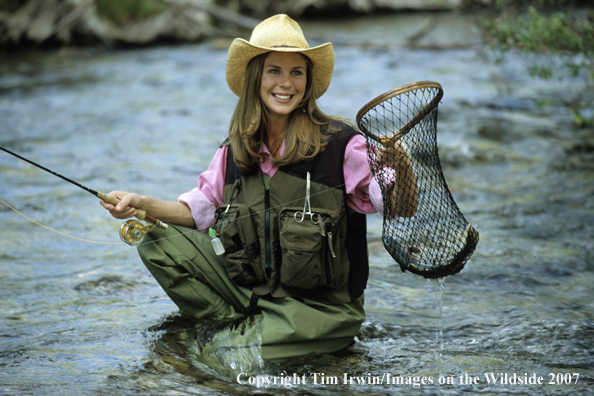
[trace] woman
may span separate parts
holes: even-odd
[[[382,196],[368,169],[365,138],[340,118],[326,116],[315,102],[328,89],[334,65],[334,52],[330,42],[310,49],[298,24],[285,15],[276,15],[258,24],[249,41],[236,38],[229,49],[226,70],[228,84],[239,100],[232,119],[228,138],[216,153],[209,167],[198,179],[198,186],[173,202],[117,191],[109,193],[122,201],[116,206],[101,202],[115,218],[123,219],[134,216],[137,208],[172,225],[167,231],[153,229],[147,242],[139,246],[139,253],[146,266],[180,309],[196,318],[234,319],[256,315],[261,337],[261,351],[263,359],[280,359],[312,353],[328,353],[344,348],[352,342],[365,318],[363,303],[368,271],[365,215],[382,209]],[[412,216],[416,205],[416,191],[398,181],[414,177],[404,150],[398,144],[389,150],[402,154],[403,160],[395,169],[394,192],[387,200],[392,214]],[[211,237],[221,239],[225,255],[217,255],[211,244]],[[392,195],[401,196],[396,206]],[[191,232],[187,227],[204,232]]]

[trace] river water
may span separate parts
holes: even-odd
[[[408,16],[329,23],[309,22],[304,30],[314,32],[314,42],[334,39],[337,64],[332,84],[319,103],[326,112],[354,118],[359,108],[382,92],[416,80],[440,81],[446,92],[439,109],[438,138],[441,161],[448,184],[462,212],[480,234],[479,246],[464,270],[440,283],[402,272],[381,246],[381,217],[368,216],[371,270],[366,296],[367,319],[353,347],[339,353],[278,364],[262,363],[256,354],[236,357],[221,374],[197,361],[198,346],[222,328],[218,323],[194,323],[182,317],[139,260],[135,248],[119,243],[119,223],[102,210],[96,197],[0,151],[0,198],[20,213],[0,204],[0,393],[15,395],[171,395],[194,394],[223,395],[250,394],[301,395],[368,394],[476,394],[566,395],[594,393],[594,129],[574,127],[566,100],[584,87],[582,80],[568,78],[543,81],[528,76],[529,57],[511,53],[501,63],[466,30],[472,21],[458,18],[456,28],[433,29],[433,43],[426,36],[415,49],[401,46],[411,27],[432,22],[435,16]],[[226,86],[224,71],[227,42],[211,41],[199,44],[128,50],[69,49],[0,55],[0,145],[103,193],[120,188],[171,200],[192,187],[224,137],[236,99]],[[256,381],[270,376],[300,378],[300,383],[263,386],[250,385],[248,376],[237,377],[250,364]],[[78,239],[55,233],[28,220],[23,215],[45,226]],[[448,48],[429,48],[432,43]]]

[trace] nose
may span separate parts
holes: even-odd
[[[283,73],[281,77],[281,79],[279,83],[279,86],[283,88],[290,88],[292,87],[292,83],[290,77],[291,76],[287,73]]]

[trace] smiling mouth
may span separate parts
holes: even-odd
[[[282,100],[287,100],[291,99],[293,95],[285,94],[271,94],[276,98]]]

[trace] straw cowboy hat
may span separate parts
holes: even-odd
[[[317,87],[316,98],[320,97],[327,89],[330,83],[334,66],[334,51],[331,43],[327,43],[314,48],[310,48],[299,25],[286,15],[280,13],[263,21],[255,27],[249,41],[237,37],[230,46],[227,58],[226,71],[226,76],[229,87],[236,95],[240,96],[243,88],[246,70],[251,59],[261,54],[273,51],[284,52],[296,52],[301,53],[308,57],[313,64],[313,82]]]

